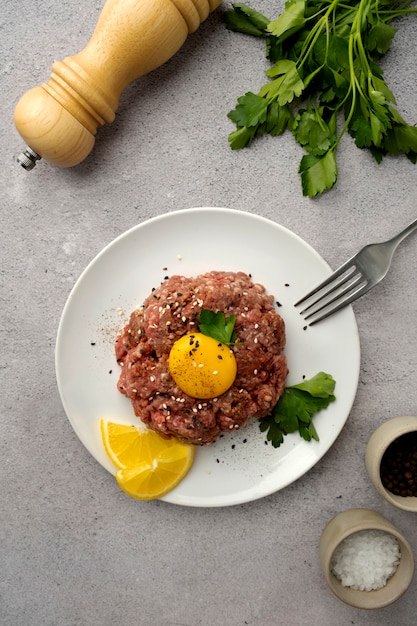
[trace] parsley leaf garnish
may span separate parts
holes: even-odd
[[[206,309],[202,309],[199,318],[199,329],[201,333],[213,338],[222,343],[229,345],[235,343],[237,335],[236,331],[234,329],[237,316],[231,315],[226,318],[225,314],[221,311],[216,312]]]
[[[334,394],[335,382],[331,375],[324,372],[319,372],[315,376],[296,385],[286,387],[278,402],[271,413],[259,420],[260,431],[267,432],[267,439],[276,449],[283,443],[285,435],[298,431],[301,437],[307,441],[315,440],[319,442],[319,437],[312,421],[313,415],[325,408],[336,399]]]
[[[378,163],[387,155],[405,154],[412,163],[417,162],[417,127],[408,124],[399,114],[395,106],[395,97],[386,84],[378,61],[389,49],[397,30],[389,24],[394,18],[417,12],[417,8],[408,8],[409,0],[344,0],[287,0],[284,11],[275,19],[271,20],[242,3],[235,3],[225,14],[226,27],[230,30],[264,38],[266,45],[266,56],[272,65],[265,73],[270,80],[256,93],[249,91],[238,99],[236,108],[227,115],[236,125],[236,130],[229,134],[229,142],[232,149],[239,149],[250,146],[255,137],[268,133],[275,137],[289,130],[307,153],[301,160],[299,170],[304,196],[314,197],[333,187],[338,177],[336,154],[339,143],[346,132],[350,134],[359,148],[368,149]],[[340,116],[343,120],[339,132],[336,125]]]

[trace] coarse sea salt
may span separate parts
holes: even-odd
[[[400,546],[396,537],[384,531],[378,530],[363,530],[355,533],[343,540],[336,549],[332,557],[331,566],[331,571],[340,581],[343,586],[358,590],[365,591],[377,590],[385,586],[390,577],[395,573],[401,558]]]

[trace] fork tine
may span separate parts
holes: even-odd
[[[353,302],[359,298],[372,288],[372,283],[365,283],[347,297],[339,301],[338,297],[333,299],[339,303],[328,310],[327,305],[322,307],[318,310],[306,317],[306,319],[312,317],[321,310],[324,309],[323,314],[309,322],[308,325],[311,326],[323,320],[337,312]]]
[[[303,297],[294,304],[295,307],[301,304],[317,293],[322,289],[332,283],[333,281],[341,276],[350,269],[352,273],[356,268],[354,261],[355,257],[353,257],[347,261],[343,264],[336,270],[326,279],[309,292]]]
[[[317,293],[320,296],[299,313],[303,315],[311,309],[315,309],[310,314],[306,316],[306,319],[315,312],[319,311],[352,290],[359,283],[364,281],[363,275],[359,272],[355,273],[354,270],[333,285],[330,281],[329,289],[325,290],[323,294]],[[323,302],[324,302],[319,308],[315,308]],[[331,299],[327,299],[332,295]]]

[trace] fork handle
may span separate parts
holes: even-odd
[[[399,233],[395,236],[390,239],[389,239],[387,243],[392,243],[395,249],[405,238],[416,230],[417,230],[417,218],[415,218],[410,224]]]

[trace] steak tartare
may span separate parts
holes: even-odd
[[[117,386],[119,391],[131,400],[134,412],[149,428],[166,437],[174,436],[183,441],[197,445],[211,444],[224,432],[231,432],[244,426],[249,418],[261,418],[269,413],[283,392],[288,371],[286,358],[283,352],[286,342],[284,321],[275,309],[273,296],[268,294],[263,286],[254,282],[243,272],[213,271],[193,278],[176,275],[168,278],[147,297],[143,305],[132,313],[128,323],[116,341],[116,357],[121,369]],[[231,387],[216,398],[201,400],[190,397],[177,386],[169,372],[168,363],[171,346],[183,335],[198,331],[198,319],[202,309],[236,316],[235,329],[237,336],[236,343],[231,346],[237,363],[237,375]]]

